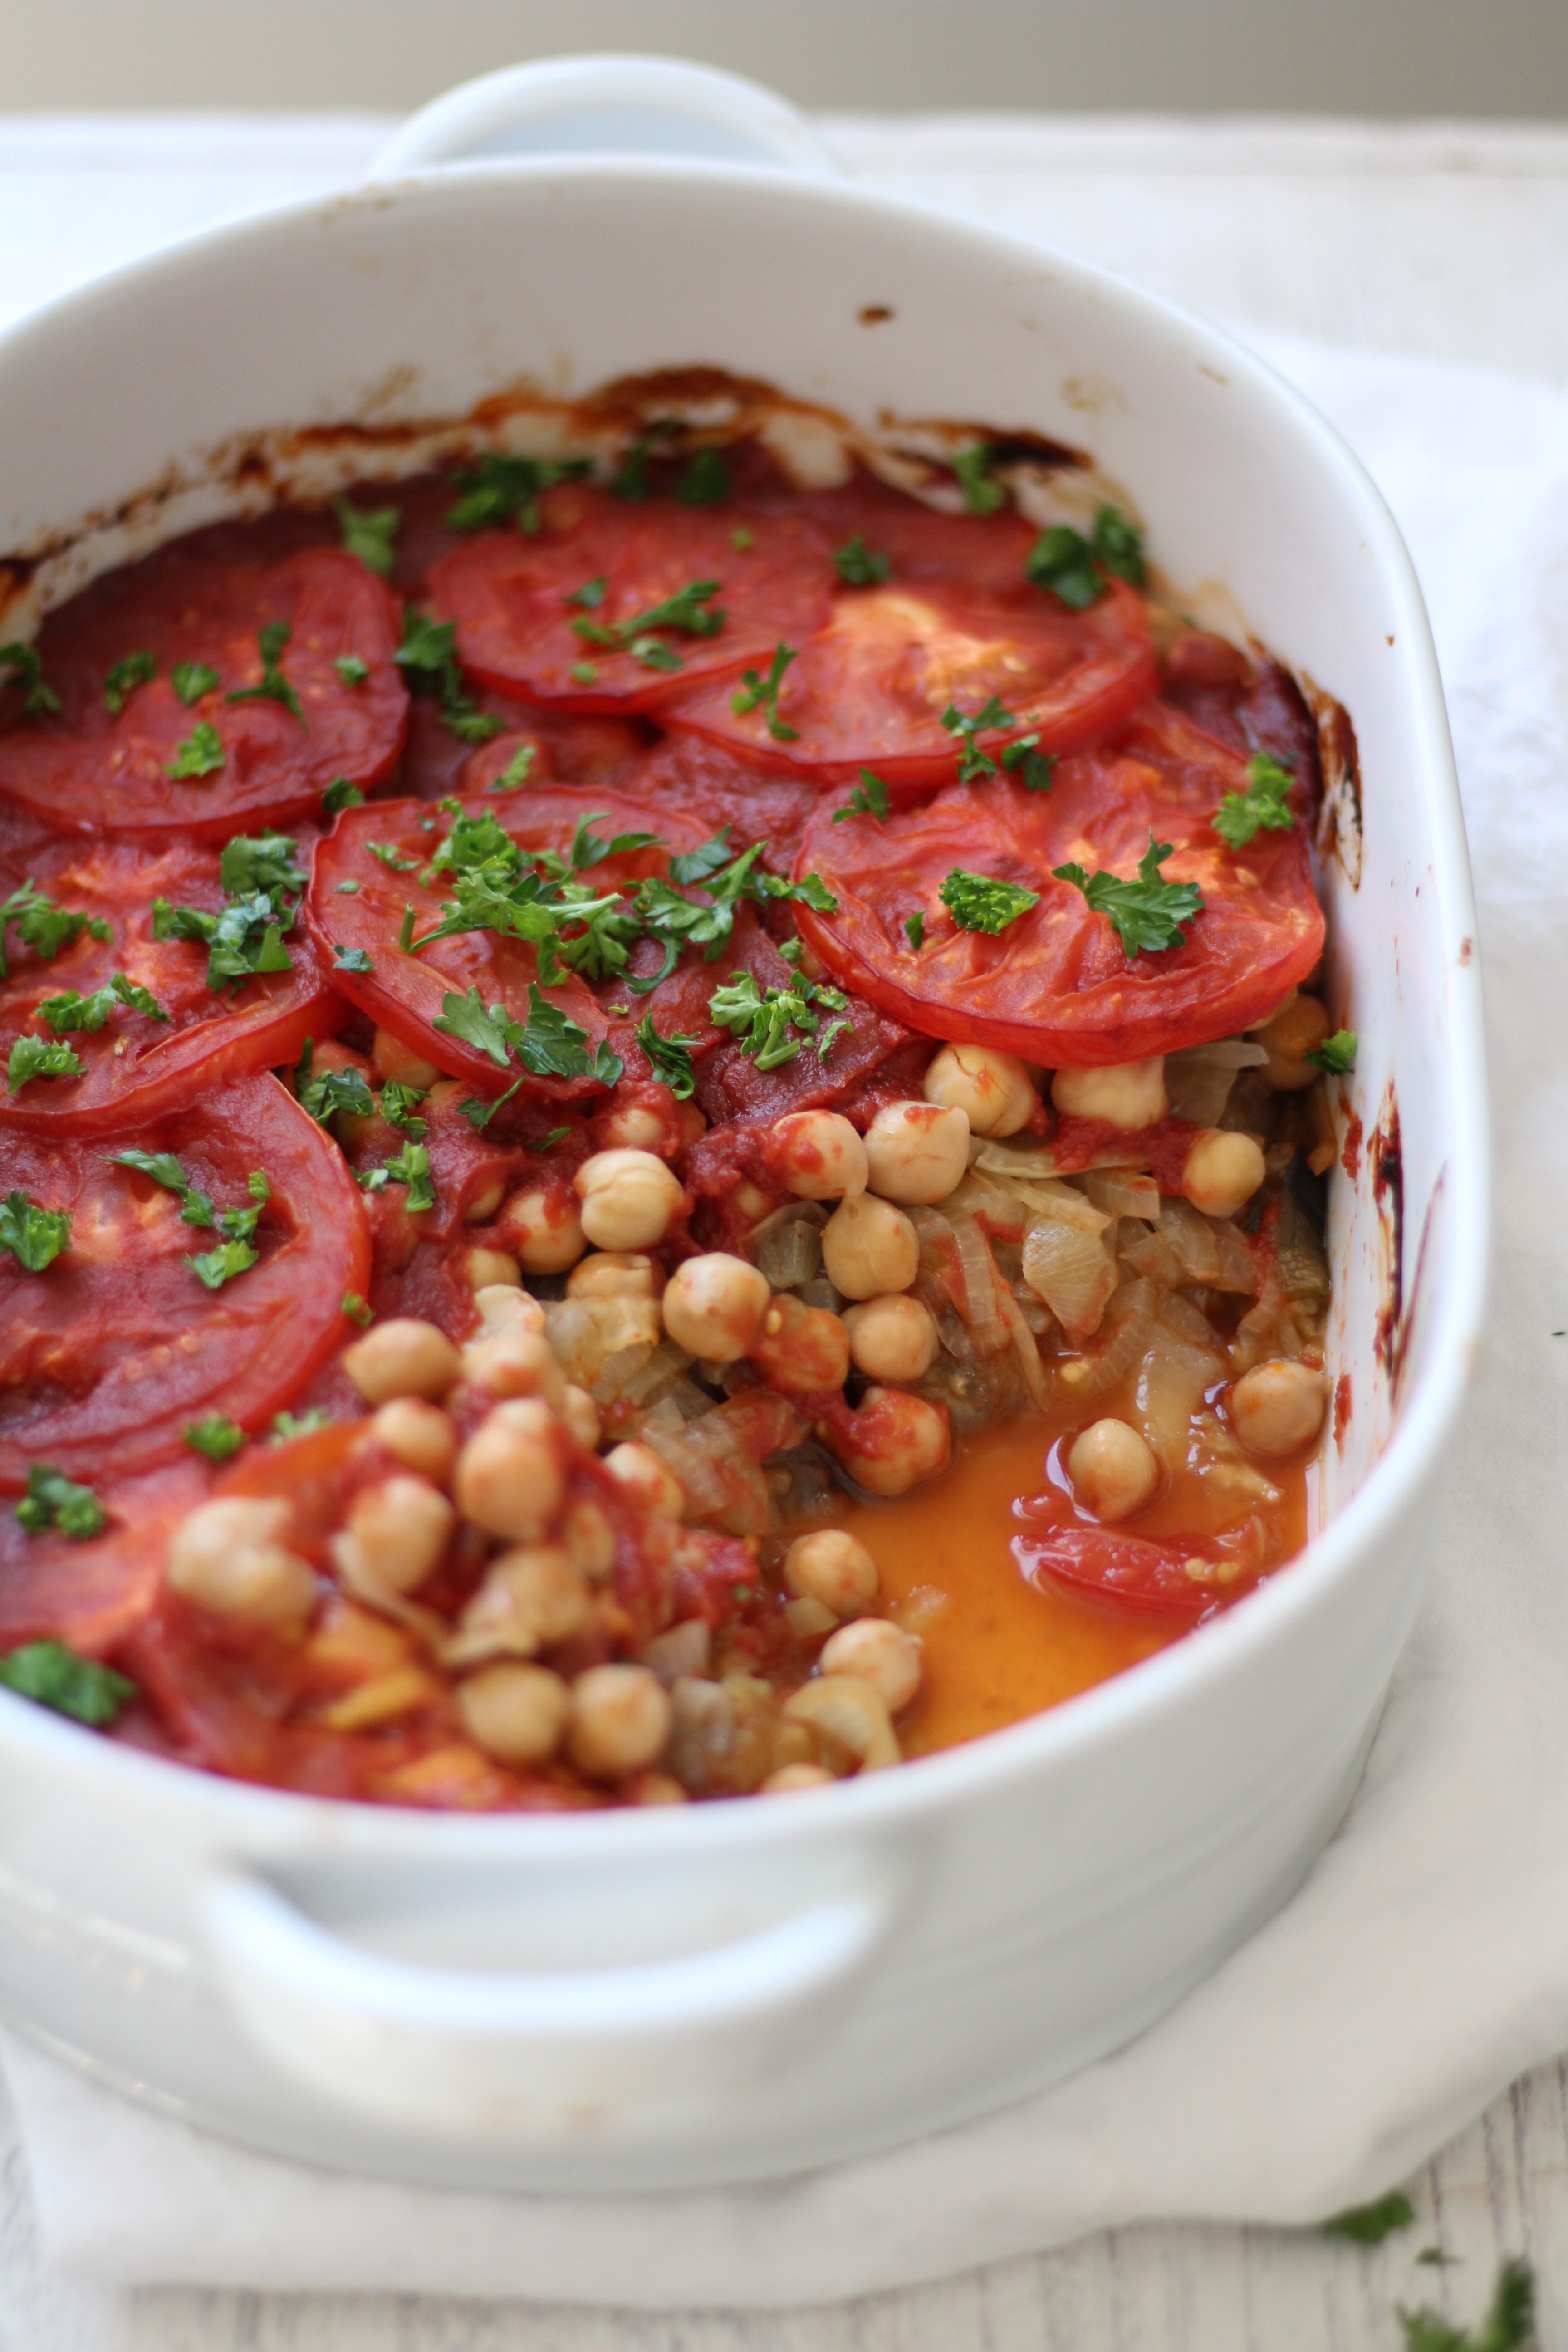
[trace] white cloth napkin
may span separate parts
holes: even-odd
[[[1181,2216],[1304,2221],[1384,2189],[1522,2072],[1568,2043],[1568,1578],[1562,1573],[1568,1283],[1563,1177],[1568,1126],[1568,394],[1483,372],[1279,343],[1268,352],[1344,430],[1383,486],[1408,538],[1430,604],[1450,699],[1479,890],[1495,1102],[1499,1203],[1491,1337],[1462,1431],[1433,1580],[1351,1816],[1290,1906],[1163,2021],[1121,2053],[1005,2112],[894,2153],[779,2185],[668,2196],[555,2199],[412,2189],[262,2158],[140,2110],[9,2037],[2,2044],[50,2257],[104,2281],[414,2291],[657,2308],[811,2303],[938,2275],[1139,2219]]]

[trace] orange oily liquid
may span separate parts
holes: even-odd
[[[864,1541],[878,1563],[885,1611],[902,1622],[913,1598],[909,1622],[925,1643],[925,1672],[921,1696],[898,1720],[899,1738],[907,1757],[961,1743],[1055,1706],[1168,1646],[1184,1629],[1127,1616],[1026,1580],[1009,1547],[1020,1527],[1013,1503],[1047,1486],[1046,1458],[1066,1418],[1029,1413],[958,1440],[949,1470],[900,1499],[834,1511],[834,1521]],[[1127,1525],[1129,1533],[1171,1540],[1217,1533],[1237,1515],[1210,1505],[1202,1477],[1183,1471],[1156,1503]],[[1299,1462],[1268,1469],[1282,1500],[1261,1509],[1277,1558],[1300,1551],[1307,1537],[1307,1466]],[[1118,1412],[1119,1391],[1096,1401],[1102,1412]]]

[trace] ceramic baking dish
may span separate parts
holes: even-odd
[[[1154,557],[1193,604],[1236,617],[1298,670],[1321,712],[1330,787],[1319,879],[1331,929],[1329,1004],[1362,1038],[1342,1115],[1361,1134],[1330,1194],[1336,1425],[1316,1480],[1317,1532],[1305,1556],[1227,1614],[1130,1673],[1034,1720],[904,1769],[791,1799],[559,1817],[456,1818],[313,1801],[165,1766],[0,1693],[0,2001],[10,2017],[105,2080],[237,2138],[320,2161],[437,2181],[606,2189],[771,2177],[897,2142],[1044,2085],[1145,2027],[1291,1895],[1349,1802],[1413,1612],[1481,1310],[1486,1237],[1486,1117],[1473,912],[1442,694],[1418,588],[1388,510],[1342,442],[1282,381],[1210,326],[1093,267],[1016,236],[848,184],[779,100],[689,68],[605,60],[524,71],[446,100],[400,138],[374,184],[214,231],[77,292],[0,338],[0,548],[16,551],[5,636],[100,567],[219,511],[370,469],[414,421],[462,416],[523,380],[555,396],[654,368],[710,362],[875,426],[879,417],[975,419],[1087,447],[1142,514]],[[633,142],[686,153],[547,152]],[[416,169],[478,144],[489,160]]]

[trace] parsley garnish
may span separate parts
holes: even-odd
[[[513,521],[527,535],[537,534],[542,520],[539,501],[544,491],[562,481],[584,478],[593,472],[589,458],[553,460],[488,452],[454,476],[454,483],[464,493],[444,516],[447,529],[465,532]]]
[[[521,745],[502,771],[491,781],[487,789],[493,793],[510,792],[520,788],[527,783],[536,754],[536,745],[530,740]]]
[[[0,1683],[19,1696],[98,1729],[111,1724],[125,1705],[137,1696],[137,1685],[126,1676],[99,1661],[84,1658],[56,1640],[43,1640],[21,1646],[0,1658]]]
[[[427,1148],[421,1142],[409,1141],[397,1155],[357,1181],[366,1189],[380,1190],[390,1181],[408,1187],[406,1208],[410,1213],[418,1213],[435,1207],[435,1200]]]
[[[1339,2213],[1321,2224],[1322,2233],[1365,2245],[1379,2244],[1387,2235],[1409,2226],[1415,2219],[1414,2208],[1404,2192],[1394,2191],[1371,2203]]]
[[[31,947],[44,961],[52,961],[63,947],[72,945],[84,930],[105,944],[112,939],[112,928],[105,919],[58,908],[47,895],[36,891],[30,879],[0,902],[0,982],[10,976],[3,941],[6,927],[14,924],[24,945]]]
[[[710,1000],[710,1015],[717,1025],[729,1028],[761,1072],[771,1070],[796,1058],[808,1040],[816,1037],[818,1058],[825,1061],[837,1034],[851,1025],[846,1018],[834,1019],[824,1029],[817,1008],[843,1015],[849,1001],[840,991],[797,977],[792,988],[760,990],[753,975],[746,971],[715,991]]]
[[[598,675],[597,664],[588,661],[583,661],[572,666],[569,675],[573,682],[584,686],[592,686],[596,682]]]
[[[1213,827],[1234,851],[1247,845],[1259,830],[1289,831],[1296,820],[1286,798],[1295,781],[1289,771],[1267,753],[1254,755],[1247,764],[1247,782],[1244,793],[1226,793],[1212,820]]]
[[[950,872],[938,893],[960,927],[966,930],[998,934],[1038,903],[1038,893],[1016,884],[956,868]]]
[[[374,1116],[375,1102],[361,1072],[351,1065],[341,1069],[325,1068],[312,1075],[313,1050],[308,1039],[294,1074],[298,1097],[301,1106],[317,1123],[325,1126],[340,1112],[364,1118]]]
[[[174,665],[171,671],[171,683],[177,698],[187,708],[221,685],[221,674],[209,665],[199,661],[189,661]]]
[[[123,1004],[156,1021],[167,1022],[171,1017],[146,988],[132,982],[124,973],[116,972],[100,988],[85,997],[71,990],[44,1001],[36,1007],[38,1014],[56,1035],[68,1032],[96,1032],[101,1029],[117,1004]]]
[[[737,715],[744,715],[761,706],[765,712],[768,735],[777,741],[797,741],[799,733],[780,718],[777,706],[779,691],[787,667],[796,657],[797,651],[781,641],[775,647],[770,670],[764,680],[754,667],[742,671],[741,684],[731,697],[731,709]]]
[[[712,598],[720,592],[720,582],[700,580],[622,623],[605,625],[581,614],[571,623],[573,633],[598,648],[628,652],[645,667],[668,672],[681,667],[680,656],[650,632],[673,628],[700,638],[711,637],[722,628],[726,617],[722,609],[710,609]],[[606,583],[601,578],[590,582],[565,601],[594,608],[603,603]]]
[[[404,668],[413,691],[439,695],[445,724],[460,740],[476,747],[505,730],[504,720],[480,711],[463,682],[460,664],[457,654],[455,624],[436,622],[428,614],[419,614],[411,607],[405,609],[405,639],[393,658]]]
[[[682,504],[696,508],[710,507],[725,502],[731,494],[731,476],[726,460],[719,447],[709,446],[698,450],[693,456],[677,488],[677,497]]]
[[[186,1262],[205,1287],[215,1291],[258,1263],[259,1253],[248,1243],[242,1240],[230,1240],[216,1245],[210,1251],[187,1257]]]
[[[246,1433],[239,1425],[220,1413],[214,1413],[195,1423],[186,1425],[184,1433],[186,1444],[216,1464],[228,1460],[246,1441]]]
[[[738,525],[731,529],[729,534],[730,544],[736,552],[748,552],[755,544],[754,533],[745,525]]]
[[[24,1270],[35,1273],[44,1271],[70,1242],[71,1213],[49,1211],[34,1202],[21,1190],[13,1190],[0,1203],[0,1248],[9,1249]]]
[[[514,1051],[526,1070],[536,1076],[590,1078],[605,1087],[614,1087],[624,1072],[624,1061],[602,1042],[589,1055],[587,1033],[545,999],[537,984],[530,982],[530,1013],[525,1025],[512,1022],[500,1003],[485,1011],[477,989],[470,986],[465,997],[447,992],[434,1025],[482,1051],[503,1070],[509,1068],[509,1053]]]
[[[212,1198],[193,1187],[178,1158],[171,1152],[152,1153],[137,1148],[129,1148],[109,1157],[109,1164],[122,1166],[145,1175],[152,1181],[181,1197],[183,1221],[198,1227],[212,1227],[216,1222]]]
[[[366,850],[389,870],[397,873],[412,871],[419,862],[416,858],[401,855],[389,845],[367,840],[363,845]]]
[[[140,649],[116,662],[107,673],[104,688],[104,703],[113,716],[121,712],[130,694],[137,686],[150,681],[156,674],[156,655],[150,650]]]
[[[292,967],[282,936],[294,925],[300,898],[309,878],[295,862],[296,844],[286,835],[268,834],[255,836],[236,835],[225,847],[220,861],[220,878],[228,901],[220,915],[188,907],[176,908],[160,897],[153,904],[154,940],[177,939],[208,946],[206,986],[213,992],[241,986],[250,976],[287,971]]]
[[[225,751],[222,740],[215,726],[209,720],[198,720],[190,735],[176,744],[174,760],[165,764],[165,773],[175,779],[193,779],[220,771],[225,763]]]
[[[312,1433],[331,1424],[332,1416],[323,1408],[313,1408],[298,1416],[287,1410],[280,1411],[273,1417],[268,1442],[273,1444],[287,1443],[296,1438]]]
[[[1015,774],[1027,791],[1045,792],[1051,790],[1057,762],[1055,755],[1041,754],[1037,748],[1039,739],[1037,732],[1033,732],[1003,748],[1000,757],[1003,769]]]
[[[1081,533],[1069,526],[1060,525],[1043,529],[1024,562],[1025,578],[1053,593],[1070,610],[1082,612],[1106,593],[1104,582],[1094,563],[1094,550]]]
[[[879,822],[888,817],[889,806],[888,787],[885,782],[868,769],[862,767],[858,771],[860,781],[853,789],[848,801],[835,812],[831,820],[835,824],[856,814],[866,814]]]
[[[694,1077],[691,1049],[700,1042],[697,1035],[662,1034],[654,1027],[651,1008],[647,1009],[633,1033],[658,1080],[665,1084],[678,1099],[688,1099],[693,1092]]]
[[[516,1095],[523,1082],[521,1076],[498,1097],[488,1103],[473,1098],[466,1098],[459,1108],[476,1131],[482,1131],[500,1108]],[[564,1136],[570,1129],[552,1130],[554,1135]],[[546,1147],[535,1146],[539,1150]]]
[[[952,702],[941,715],[942,727],[960,739],[958,775],[961,782],[973,782],[997,772],[997,761],[980,750],[976,738],[981,731],[1012,729],[1018,721],[994,693],[977,713],[967,717]]]
[[[629,502],[640,502],[649,495],[650,486],[647,479],[647,467],[650,444],[647,438],[639,436],[629,444],[620,467],[611,478],[608,486],[612,493]]]
[[[322,795],[322,806],[325,813],[334,814],[345,808],[362,804],[364,798],[363,793],[346,777],[337,777],[328,787]]]
[[[527,1148],[542,1154],[549,1151],[558,1143],[566,1139],[571,1133],[571,1129],[565,1125],[551,1129],[544,1137],[531,1142]]]
[[[1068,882],[1080,890],[1091,909],[1105,914],[1120,934],[1129,960],[1143,950],[1162,950],[1184,944],[1183,924],[1190,921],[1205,906],[1202,891],[1196,884],[1164,882],[1159,869],[1173,853],[1173,844],[1157,844],[1151,831],[1149,846],[1139,863],[1136,880],[1129,880],[1101,870],[1089,876],[1080,865],[1068,864],[1053,870],[1054,877]]]
[[[1458,2329],[1439,2315],[1425,2309],[1413,2312],[1400,2306],[1398,2315],[1405,2333],[1406,2352],[1524,2352],[1535,2342],[1533,2276],[1529,2265],[1517,2258],[1506,2262],[1500,2273],[1491,2305],[1478,2331]]]
[[[869,549],[861,534],[857,533],[841,548],[835,551],[833,560],[840,578],[847,585],[869,586],[886,582],[891,572],[891,560],[887,553]]]
[[[925,920],[923,912],[918,910],[907,919],[903,927],[911,950],[919,951],[923,946]]]
[[[401,509],[395,506],[373,510],[359,509],[344,496],[339,496],[331,501],[333,514],[338,521],[342,547],[348,553],[358,558],[371,571],[383,578],[389,577],[393,570],[395,537],[401,520]]]
[[[1325,1074],[1340,1076],[1346,1075],[1353,1068],[1358,1044],[1356,1032],[1342,1029],[1324,1039],[1321,1045],[1308,1050],[1303,1058]]]
[[[58,1470],[39,1463],[29,1465],[26,1496],[16,1505],[15,1517],[29,1533],[43,1533],[53,1528],[74,1540],[85,1540],[100,1534],[107,1523],[107,1513],[91,1488],[71,1481]]]
[[[58,712],[61,708],[59,698],[44,679],[40,657],[33,646],[16,640],[0,646],[0,683],[5,682],[4,673],[10,672],[10,681],[23,691],[25,715],[37,720]]]
[[[30,1033],[17,1035],[10,1051],[7,1068],[8,1088],[13,1093],[36,1077],[80,1077],[86,1073],[75,1051],[61,1040],[46,1040]]]
[[[414,1107],[423,1099],[425,1090],[394,1080],[384,1082],[380,1100],[380,1115],[390,1124],[417,1139],[421,1139],[427,1134],[427,1120],[414,1115]]]
[[[1142,587],[1145,583],[1147,568],[1143,555],[1142,535],[1131,520],[1113,504],[1104,503],[1097,510],[1092,537],[1092,551],[1101,566],[1134,587]]]
[[[265,625],[258,633],[258,643],[262,661],[262,677],[255,686],[231,690],[225,695],[225,701],[229,704],[263,699],[276,700],[289,711],[302,726],[307,724],[298,694],[279,667],[282,653],[292,634],[289,623],[279,621]]]
[[[950,462],[963,491],[965,507],[972,513],[984,516],[997,512],[1006,501],[1005,488],[991,471],[991,451],[985,444],[980,442],[954,454]]]
[[[355,1292],[351,1291],[344,1294],[342,1303],[342,1313],[364,1328],[373,1321],[373,1311],[363,1297]]]
[[[362,948],[348,947],[333,942],[333,970],[354,973],[368,973],[374,969],[369,952]]]
[[[350,654],[334,658],[332,666],[342,682],[349,687],[357,687],[365,683],[370,674],[369,666],[360,656]]]

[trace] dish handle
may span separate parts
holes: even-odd
[[[366,176],[381,181],[444,164],[567,153],[650,154],[762,165],[811,176],[840,177],[841,168],[809,121],[784,100],[757,83],[725,71],[674,58],[631,54],[555,57],[503,68],[455,88],[408,118],[374,157]]]
[[[658,1961],[554,1972],[502,1974],[411,1963],[353,1944],[307,1914],[271,1880],[236,1866],[214,1874],[204,1892],[205,1926],[228,1993],[249,2035],[279,2067],[334,2105],[418,2134],[578,2146],[589,2136],[614,2144],[713,2125],[757,2079],[775,2073],[815,2045],[853,1993],[902,1907],[896,1876],[872,1878],[730,1941]]]

